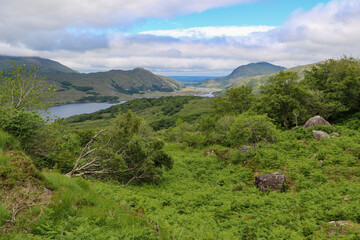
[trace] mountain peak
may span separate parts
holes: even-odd
[[[267,62],[259,62],[257,63],[250,63],[246,65],[242,65],[236,68],[231,74],[226,77],[227,79],[240,78],[253,77],[251,76],[262,75],[264,74],[278,72],[286,69],[285,67],[277,66]]]

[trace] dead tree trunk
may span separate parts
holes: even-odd
[[[106,131],[105,130],[101,130],[86,144],[78,158],[73,168],[70,172],[66,173],[66,176],[72,177],[77,176],[82,176],[88,174],[104,174],[109,172],[98,168],[99,166],[98,161],[100,161],[100,159],[95,155],[93,154],[105,147],[110,141],[110,138],[106,145],[92,148],[92,144],[102,132]]]

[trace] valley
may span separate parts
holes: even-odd
[[[186,86],[142,69],[92,74],[69,73],[53,74],[56,84],[66,90],[51,105],[67,102],[91,102],[78,104],[79,110],[73,110],[63,118],[48,121],[37,113],[37,101],[31,102],[19,109],[15,100],[22,101],[19,83],[15,75],[8,74],[1,79],[0,94],[0,239],[264,239],[358,239],[360,235],[360,87],[358,79],[360,75],[360,60],[348,57],[344,57],[261,75],[239,76],[231,80],[223,77],[223,82],[206,80],[195,85]],[[131,92],[113,93],[101,92],[111,79],[116,77],[113,81],[127,91],[133,86]],[[265,187],[260,186],[257,179],[262,176],[281,176],[283,181],[265,183]],[[174,87],[171,91],[164,88],[153,88],[152,81]],[[105,109],[73,115],[95,105]],[[18,72],[32,80],[26,69],[16,68]],[[215,97],[196,96],[214,91]],[[79,101],[80,91],[89,98]],[[121,100],[128,100],[120,104],[110,103]],[[128,74],[134,77],[119,78]],[[75,95],[68,99],[66,94]],[[68,107],[64,105],[52,108]]]

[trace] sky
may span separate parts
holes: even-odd
[[[138,67],[146,68],[158,74],[169,76],[220,76],[227,75],[238,66],[254,62],[268,62],[288,68],[344,56],[360,57],[360,0],[131,0],[7,0],[0,0],[0,55],[21,56],[37,56],[54,60],[81,72],[107,71],[113,69],[129,70]]]

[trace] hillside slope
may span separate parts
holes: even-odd
[[[239,87],[243,85],[250,86],[253,88],[253,92],[255,93],[259,93],[261,84],[262,85],[266,85],[266,81],[269,80],[267,79],[276,75],[276,73],[267,73],[269,74],[265,74],[246,78],[239,79],[230,86],[230,88],[235,87]],[[303,80],[305,73],[306,70],[309,70],[315,65],[319,63],[312,63],[314,64],[303,65],[291,68],[285,70],[283,71],[287,71],[296,72],[299,76],[299,80]]]
[[[261,62],[257,63],[252,63],[245,65],[240,66],[234,70],[233,69],[232,73],[227,76],[223,78],[219,78],[206,80],[202,82],[201,81],[201,86],[204,87],[214,87],[225,88],[230,86],[237,81],[241,79],[255,76],[260,75],[272,73],[276,73],[282,70],[285,70],[286,68],[279,66],[274,65],[266,62]]]
[[[23,65],[30,66],[32,65],[41,66],[41,73],[77,73],[77,71],[73,70],[70,68],[58,62],[48,59],[46,59],[38,57],[25,57],[5,56],[1,56],[0,54],[0,71],[7,71],[11,70],[12,66],[12,61],[13,61],[18,65]]]
[[[133,98],[156,92],[163,93],[172,92],[183,87],[183,84],[173,79],[156,75],[145,69],[141,68],[137,68],[128,71],[118,70],[113,70],[105,72],[87,73],[79,73],[57,62],[47,59],[36,57],[12,57],[2,56],[0,59],[0,70],[6,71],[10,70],[12,66],[11,62],[13,61],[18,65],[41,65],[41,74],[47,81],[56,83],[57,87],[57,95],[53,101],[53,104],[61,104],[75,102],[93,102],[116,101],[120,98],[124,100]],[[132,97],[132,95],[137,95]]]

